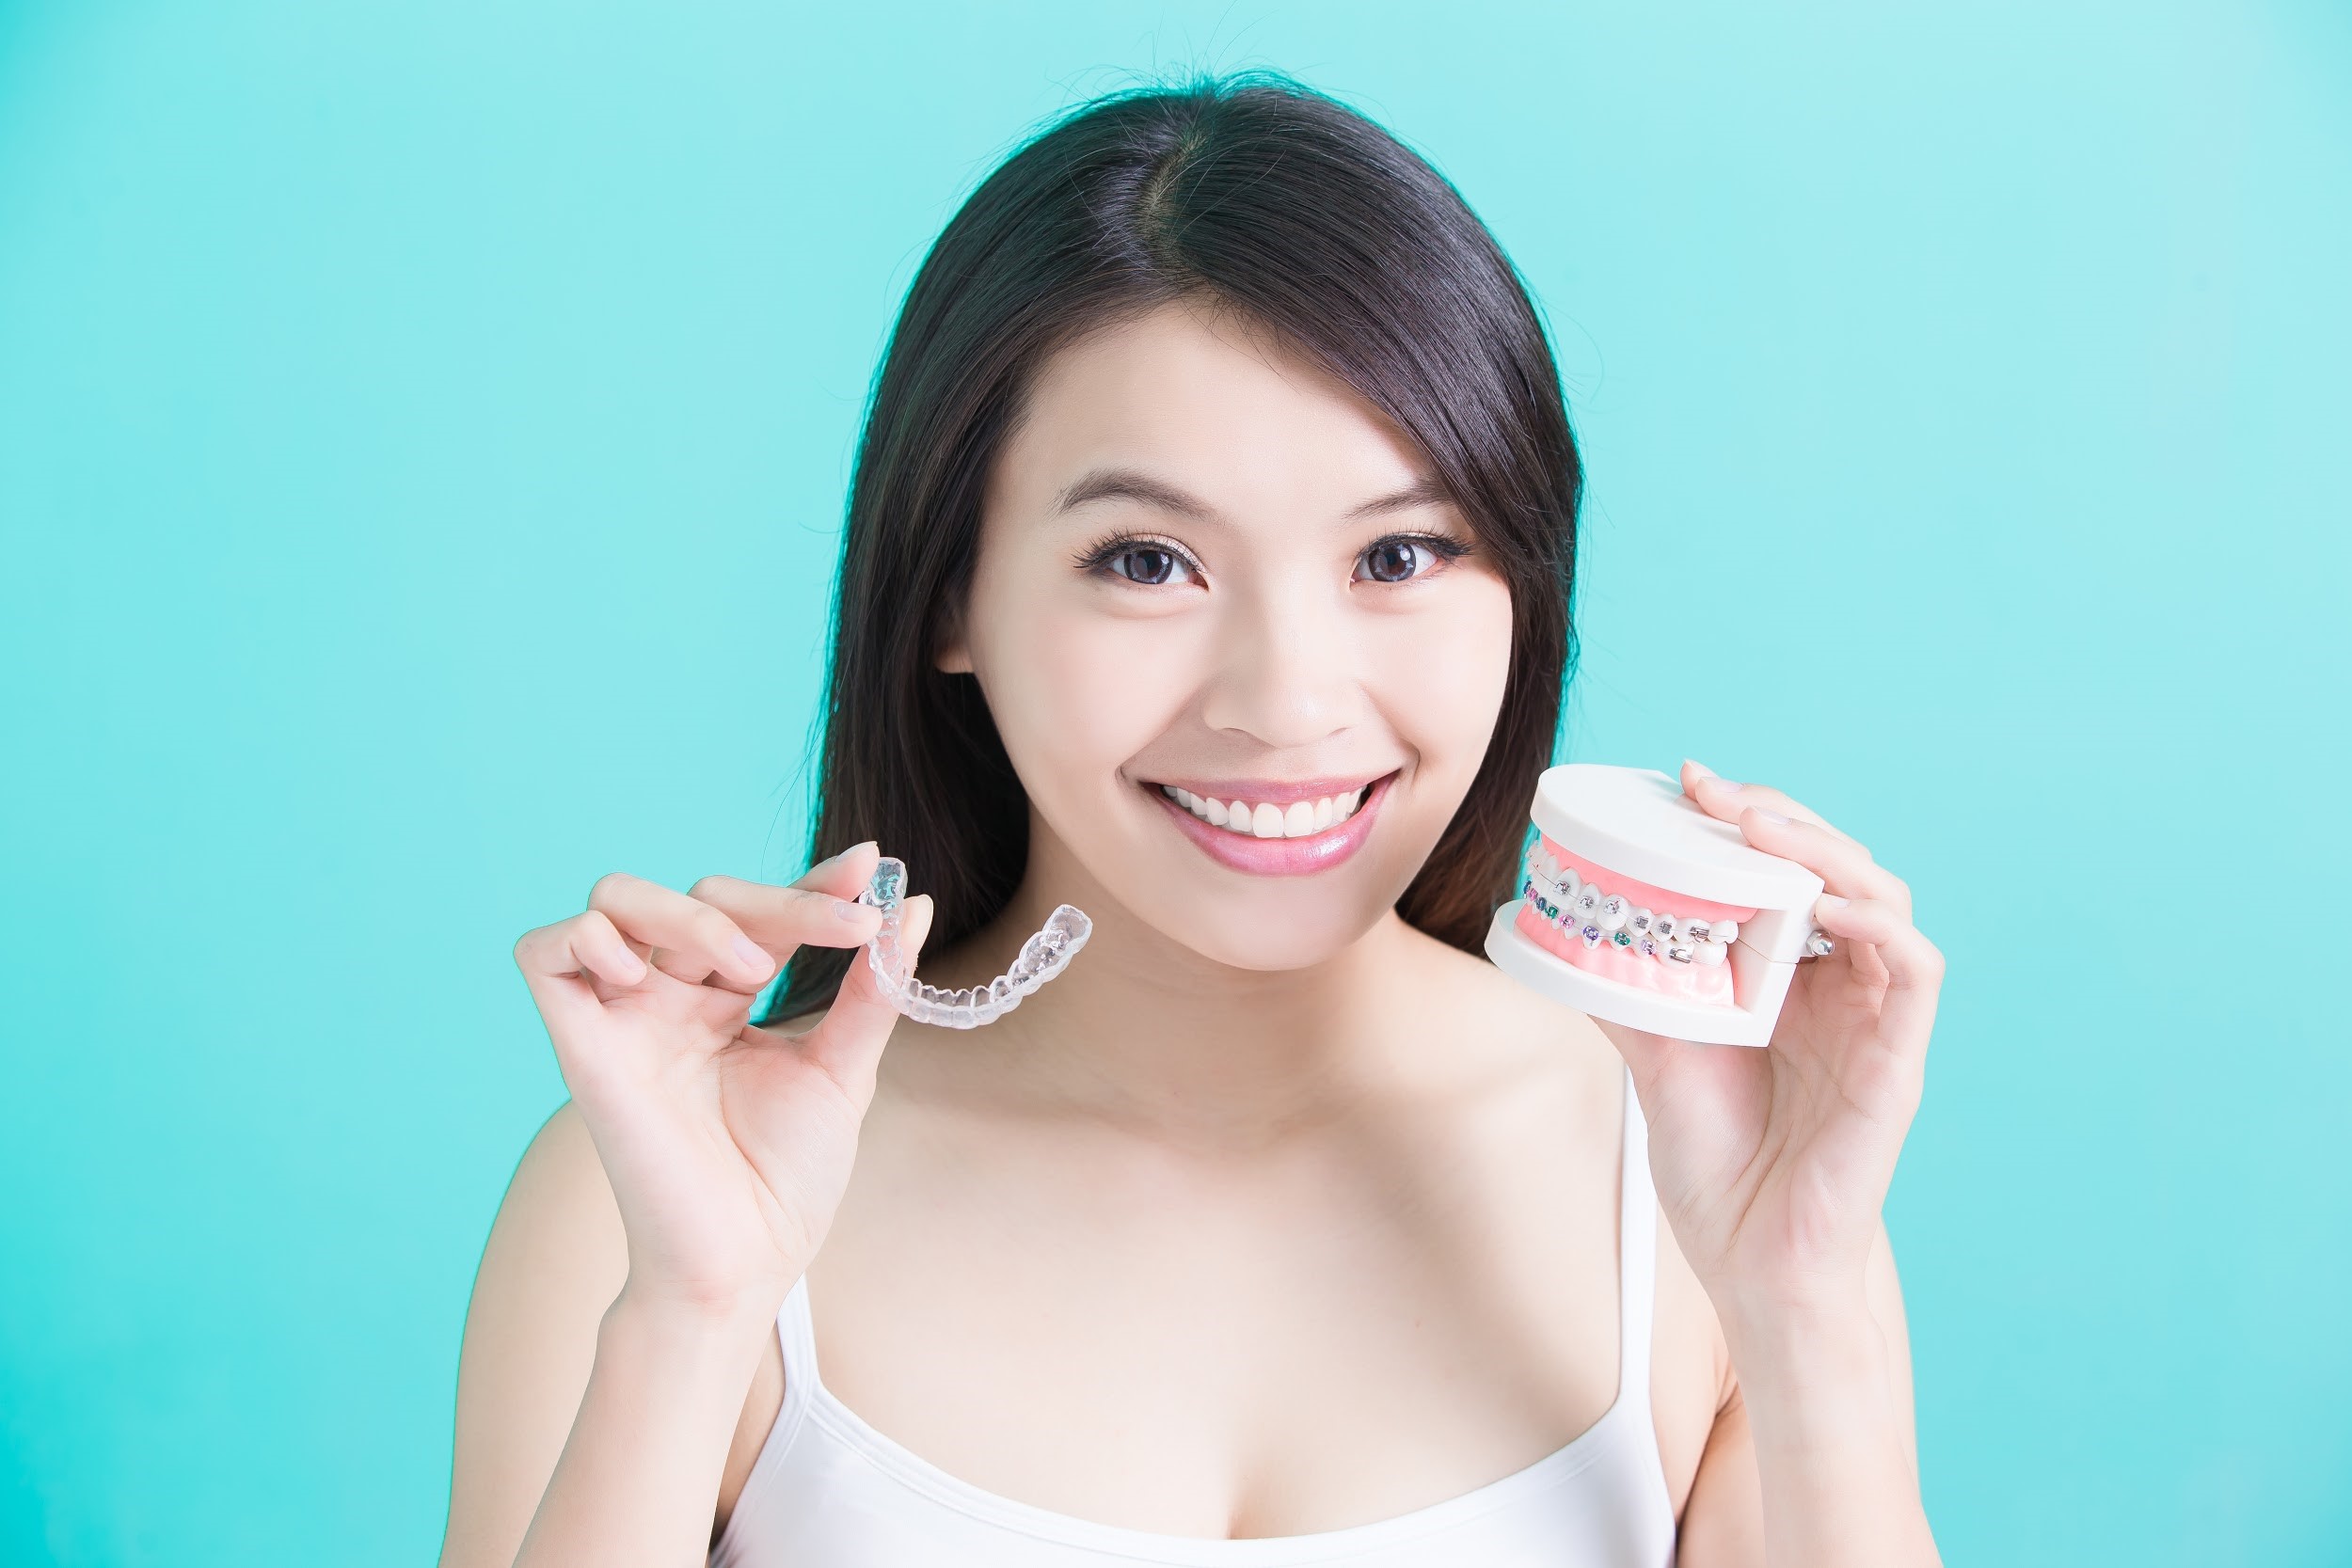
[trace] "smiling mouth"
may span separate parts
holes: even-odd
[[[1207,824],[1247,839],[1291,839],[1311,837],[1354,817],[1373,785],[1367,784],[1333,794],[1279,800],[1248,800],[1236,792],[1232,799],[1205,796],[1175,784],[1158,784],[1160,792]]]
[[[1369,840],[1385,800],[1402,774],[1397,768],[1363,784],[1338,777],[1300,781],[1137,781],[1184,838],[1226,869],[1252,875],[1282,877],[1308,875],[1329,870],[1351,859]]]

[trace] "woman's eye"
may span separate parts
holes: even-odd
[[[1131,581],[1146,586],[1160,586],[1183,579],[1184,562],[1172,551],[1155,546],[1136,546],[1122,550],[1107,562],[1116,574]]]
[[[1436,553],[1423,542],[1400,538],[1380,541],[1365,551],[1359,561],[1359,578],[1383,583],[1395,583],[1408,580],[1426,570],[1436,558]]]

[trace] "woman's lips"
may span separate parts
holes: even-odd
[[[1168,796],[1156,783],[1142,785],[1148,796],[1170,816],[1179,830],[1207,855],[1229,868],[1256,875],[1285,876],[1311,874],[1335,866],[1356,852],[1368,838],[1375,816],[1396,775],[1394,771],[1373,782],[1355,814],[1323,831],[1301,837],[1259,838],[1211,825]]]

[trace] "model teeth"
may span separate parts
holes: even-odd
[[[1353,816],[1361,806],[1369,786],[1330,797],[1280,803],[1228,800],[1200,796],[1178,786],[1162,784],[1162,792],[1205,822],[1243,835],[1263,839],[1298,838],[1320,832]]]
[[[1628,955],[1684,966],[1715,967],[1726,961],[1729,947],[1740,932],[1738,923],[1636,907],[1630,899],[1584,880],[1549,851],[1537,847],[1526,858],[1520,892],[1548,923],[1592,950],[1607,946]]]

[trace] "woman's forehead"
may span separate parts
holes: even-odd
[[[1231,519],[1263,509],[1305,507],[1336,517],[1434,482],[1414,444],[1362,396],[1278,340],[1232,316],[1177,303],[1089,334],[1056,354],[1041,369],[999,463],[1000,499],[1025,512],[1129,503]]]

